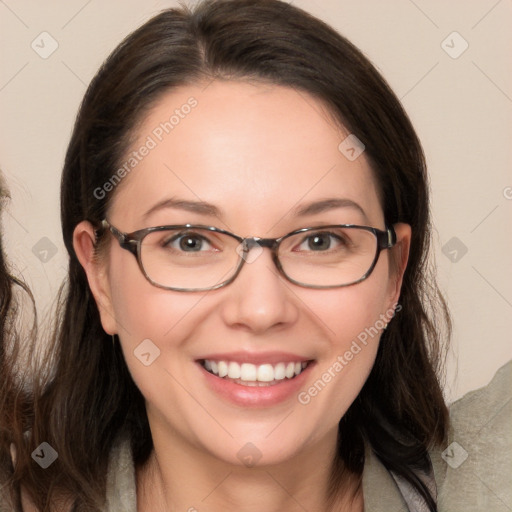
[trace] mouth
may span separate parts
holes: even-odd
[[[209,373],[219,378],[242,386],[253,387],[264,387],[273,386],[296,379],[300,375],[314,362],[313,360],[291,361],[284,361],[273,364],[269,363],[257,364],[225,360],[205,359],[201,359],[196,361]]]

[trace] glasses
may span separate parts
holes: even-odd
[[[391,226],[384,231],[372,227],[353,225],[329,225],[299,229],[276,239],[255,237],[245,238],[215,227],[189,224],[152,227],[125,234],[104,219],[101,227],[109,230],[119,242],[120,246],[134,255],[142,272],[148,281],[157,287],[177,291],[206,291],[220,288],[233,282],[240,272],[245,262],[251,263],[266,247],[271,250],[274,263],[281,275],[294,284],[308,288],[325,289],[349,286],[365,280],[374,269],[381,251],[393,247],[396,243],[396,234]]]

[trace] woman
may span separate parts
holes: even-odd
[[[447,311],[427,265],[430,232],[426,170],[421,146],[402,107],[381,76],[358,50],[329,27],[299,9],[277,0],[223,0],[162,12],[128,37],[105,62],[85,95],[66,156],[62,180],[61,210],[64,239],[70,258],[68,280],[46,369],[47,382],[36,381],[36,418],[15,466],[26,497],[37,510],[288,510],[362,510],[390,491],[409,510],[437,510],[435,481],[428,449],[443,447],[447,436],[447,412],[436,373],[442,354],[442,323],[449,325]],[[45,459],[44,446],[55,454],[49,464],[34,464],[33,450]]]

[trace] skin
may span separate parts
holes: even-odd
[[[375,360],[380,334],[371,340],[306,406],[299,403],[296,395],[273,407],[260,408],[236,406],[219,397],[205,385],[194,360],[204,354],[242,350],[252,352],[289,351],[317,361],[307,380],[306,390],[348,349],[355,338],[397,303],[410,244],[410,226],[395,224],[399,244],[391,250],[384,250],[370,278],[353,286],[324,290],[302,288],[283,279],[277,272],[266,248],[254,262],[245,265],[237,279],[227,287],[208,292],[184,293],[160,289],[150,284],[141,273],[135,258],[113,239],[108,251],[99,258],[94,258],[92,225],[84,221],[75,228],[74,245],[97,302],[105,332],[118,334],[129,370],[145,398],[155,449],[147,465],[137,469],[138,510],[271,511],[326,510],[328,481],[337,438],[337,424],[363,386]],[[178,223],[201,223],[227,229],[241,236],[279,237],[295,229],[320,224],[355,223],[385,229],[373,174],[364,154],[351,163],[337,148],[348,132],[337,126],[318,100],[294,89],[251,82],[215,81],[208,85],[188,86],[166,93],[139,127],[135,151],[158,124],[193,96],[199,103],[118,185],[107,218],[124,233],[151,226]],[[212,203],[221,210],[220,218],[167,207],[144,218],[143,214],[157,202],[172,197]],[[338,208],[302,218],[294,214],[299,205],[332,197],[352,199],[364,209],[365,217],[354,208]],[[139,343],[149,337],[161,350],[160,358],[146,367],[132,354]],[[249,441],[263,454],[256,467],[246,468],[237,457],[238,451]],[[363,498],[360,492],[352,503],[347,503],[347,486],[331,510],[363,510]]]

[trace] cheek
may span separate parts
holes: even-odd
[[[380,275],[378,271],[365,281],[350,287],[330,290],[320,294],[310,294],[302,298],[324,327],[323,331],[325,337],[319,350],[319,359],[307,388],[302,389],[297,398],[300,404],[306,408],[313,417],[321,417],[325,423],[324,429],[329,425],[335,425],[344,414],[360,392],[374,364],[384,326],[390,319],[393,313],[388,308],[387,280],[383,276],[385,272]]]
[[[116,265],[111,265],[110,276],[110,285],[113,310],[118,328],[119,335],[125,340],[131,343],[139,343],[146,338],[160,340],[178,327],[181,327],[187,323],[181,321],[193,310],[200,299],[200,295],[175,292],[159,288],[151,284],[144,276],[138,266],[134,257],[123,251],[115,255]]]
[[[376,332],[381,332],[386,322],[383,318],[390,316],[389,305],[389,280],[385,272],[386,266],[382,265],[378,272],[374,272],[368,279],[352,286],[329,290],[323,290],[319,293],[306,290],[301,299],[318,319],[317,323],[321,322],[327,335],[332,349],[345,351],[350,347],[352,341],[357,340],[363,342],[376,337]]]
[[[159,378],[168,380],[168,375],[161,374],[158,378],[157,371],[172,367],[171,361],[175,367],[179,360],[187,359],[189,349],[186,342],[201,319],[202,311],[201,304],[202,294],[187,294],[161,289],[150,284],[144,277],[138,268],[133,269],[131,265],[125,265],[111,271],[111,293],[113,310],[118,328],[118,333],[127,365],[135,382],[144,395],[149,399],[158,387]]]

